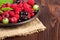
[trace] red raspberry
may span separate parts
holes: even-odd
[[[18,20],[16,19],[18,18],[12,17],[10,20],[11,23],[17,23]]]
[[[6,3],[6,5],[5,3],[6,7],[10,7],[11,6],[10,3]]]
[[[6,7],[5,3],[4,5],[3,3],[2,8]]]
[[[18,5],[19,8],[23,7],[23,2],[21,1]]]
[[[12,11],[9,12],[10,17],[12,17],[16,14]]]
[[[34,16],[34,13],[31,13],[31,16]]]
[[[0,15],[0,23],[2,21],[2,17]]]
[[[9,13],[11,11],[9,10],[4,11]]]
[[[35,3],[35,1],[33,0],[28,0],[28,3],[33,6]]]
[[[30,20],[31,16],[31,15],[32,14],[28,13],[28,17]]]
[[[31,7],[31,6],[24,2],[24,10],[30,13],[33,13],[34,11]]]
[[[17,14],[15,14],[14,17],[18,19],[21,17]]]
[[[3,12],[5,13],[1,16],[4,18],[6,17],[7,19],[9,17],[9,13],[7,12]]]
[[[17,5],[18,4],[13,4],[12,3],[11,8],[16,9]]]
[[[17,7],[16,6],[15,13],[18,14],[22,11],[21,8]]]

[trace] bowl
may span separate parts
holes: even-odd
[[[0,23],[0,27],[8,27],[19,26],[23,24],[27,23],[33,20],[38,17],[38,16],[41,12],[41,8],[40,4],[38,0],[35,0],[36,2],[39,6],[39,10],[37,14],[33,17],[25,21],[18,23],[14,23],[4,24]]]

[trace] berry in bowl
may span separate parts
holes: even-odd
[[[16,26],[21,24],[23,24],[28,22],[32,20],[35,18],[40,14],[38,13],[39,12],[39,5],[37,4],[36,3],[35,0],[27,0],[27,1],[26,0],[14,0],[14,1],[13,0],[7,1],[7,0],[0,1],[0,26]],[[6,1],[6,2],[5,2]]]

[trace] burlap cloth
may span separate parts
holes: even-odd
[[[5,39],[3,38],[14,36],[18,35],[19,36],[23,36],[21,35],[26,36],[28,34],[32,34],[40,31],[44,31],[46,28],[45,27],[41,22],[41,20],[40,22],[38,18],[34,19],[34,20],[30,22],[20,26],[21,27],[14,28],[10,29],[12,28],[8,29],[4,29],[0,28],[0,39]]]

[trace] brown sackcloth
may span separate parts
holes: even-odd
[[[28,34],[32,34],[40,31],[44,31],[46,28],[41,22],[41,20],[40,22],[38,18],[37,18],[32,21],[28,23],[24,24],[19,27],[10,29],[4,29],[0,28],[0,39],[3,39],[7,37],[10,37],[18,35],[19,36],[23,36],[21,35],[26,36]]]

